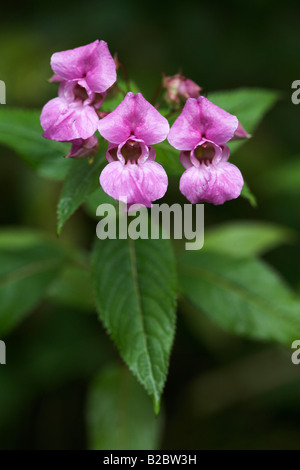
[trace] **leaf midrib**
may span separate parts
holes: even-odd
[[[245,288],[234,281],[227,279],[219,274],[199,267],[191,266],[193,267],[183,264],[182,263],[182,268],[190,273],[191,272],[195,272],[199,275],[206,281],[212,284],[216,284],[217,285],[225,290],[229,289],[241,297],[251,302],[256,305],[268,310],[271,314],[275,314],[278,316],[283,317],[280,310],[275,308],[267,302],[257,294],[246,290]]]
[[[60,265],[58,260],[49,259],[47,260],[43,260],[36,262],[31,263],[27,265],[17,269],[3,276],[0,280],[0,288],[7,284],[11,282],[16,282],[25,278],[31,276],[40,272],[44,272],[49,270]]]
[[[149,352],[149,349],[147,337],[144,320],[142,312],[142,308],[141,295],[139,286],[138,277],[136,258],[134,243],[135,242],[128,237],[129,249],[129,254],[131,263],[132,271],[132,277],[135,291],[138,305],[138,311],[142,328],[144,342],[146,354],[151,374],[150,373],[153,388],[154,392],[155,401],[158,402],[159,398],[159,394],[156,385],[153,372],[152,364]]]
[[[30,137],[40,144],[42,144],[41,138],[42,136],[42,127],[40,133],[36,130],[34,130],[30,127],[23,126],[12,124],[8,125],[2,122],[1,124],[0,122],[0,132],[3,132],[10,135],[14,135],[14,131],[17,131],[18,134],[27,139],[31,138]],[[62,151],[63,153],[63,149],[67,147],[61,143],[63,142],[51,141],[51,146],[53,149],[56,148]],[[7,142],[7,140],[4,141]],[[4,138],[6,137],[5,135]],[[45,141],[47,140],[46,138]]]

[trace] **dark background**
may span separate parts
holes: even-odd
[[[279,90],[282,98],[263,120],[250,142],[239,150],[233,159],[241,169],[258,200],[258,209],[253,209],[243,198],[221,207],[206,206],[206,226],[234,219],[249,219],[271,221],[299,230],[300,167],[298,163],[299,184],[278,193],[270,191],[268,176],[276,167],[284,169],[299,159],[300,107],[291,103],[291,83],[300,77],[299,63],[300,59],[299,2],[274,3],[260,0],[247,5],[243,2],[183,2],[93,1],[75,2],[53,0],[49,2],[1,3],[0,54],[0,77],[7,85],[7,106],[41,108],[56,92],[56,87],[46,81],[51,76],[50,61],[51,53],[90,43],[98,38],[107,41],[112,54],[117,51],[120,60],[125,63],[129,74],[149,100],[160,80],[162,72],[174,74],[180,71],[203,87],[206,92],[250,86]],[[287,381],[279,372],[277,381],[267,387],[253,387],[250,371],[257,370],[256,379],[263,378],[273,366],[278,351],[276,347],[265,357],[267,345],[230,337],[204,321],[201,339],[180,314],[176,340],[165,397],[166,422],[162,446],[171,449],[206,448],[300,448],[300,382],[295,371]],[[9,387],[0,391],[6,412],[0,416],[0,448],[85,448],[84,404],[88,382],[106,356],[118,357],[94,316],[83,317],[76,309],[63,312],[63,328],[50,304],[45,303],[8,338],[12,352]],[[1,224],[29,226],[55,233],[55,208],[61,185],[39,178],[8,149],[0,147]],[[299,243],[274,250],[265,257],[296,290],[300,292]],[[80,210],[64,230],[63,239],[89,247],[96,225]],[[215,370],[220,371],[216,378],[218,391],[203,412],[197,397],[197,381],[213,380],[211,373]],[[37,361],[37,355],[43,357],[45,348],[56,351],[50,362]],[[68,326],[75,318],[83,335]],[[66,358],[64,345],[65,337],[69,346],[70,357]],[[229,370],[233,362],[236,368],[235,375]],[[104,343],[109,352],[103,353]],[[225,386],[227,399],[222,395]],[[249,376],[242,371],[249,370]]]

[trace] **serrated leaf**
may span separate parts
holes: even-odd
[[[193,304],[226,330],[232,333],[262,340],[274,340],[287,345],[291,344],[293,340],[300,337],[300,303],[295,294],[288,288],[280,277],[267,264],[255,259],[238,259],[218,253],[208,252],[196,252],[192,254],[184,252],[180,259],[180,280],[182,292]]]
[[[152,397],[156,413],[159,409],[160,398],[166,378],[170,354],[175,332],[176,278],[173,251],[169,240],[119,240],[98,240],[95,244],[92,262],[92,273],[96,303],[100,318],[117,346],[123,358],[131,370]]]
[[[264,253],[283,243],[289,242],[293,239],[294,235],[293,231],[284,227],[270,223],[257,221],[240,221],[238,222],[232,222],[221,225],[211,229],[206,233],[205,238],[204,250],[211,250],[216,251],[236,257],[247,257],[259,255]]]
[[[89,441],[89,448],[93,450],[153,450],[158,448],[158,443],[160,435],[161,420],[154,417],[150,399],[127,369],[123,367],[112,366],[100,372],[92,383],[88,398],[87,409],[87,421]]]
[[[0,314],[0,335],[6,334],[26,316],[42,298],[49,286],[59,274],[60,271],[66,258],[66,254],[57,243],[36,234],[24,233],[25,242],[23,247],[21,241],[22,235],[22,231],[5,231],[0,238],[0,301],[1,305]],[[14,246],[8,238],[14,239],[18,241]]]
[[[253,132],[263,117],[279,98],[279,94],[277,91],[257,88],[241,88],[234,90],[213,92],[208,94],[208,99],[218,106],[224,109],[230,113],[236,115],[240,122],[248,133],[253,133]],[[247,141],[246,139],[229,143],[231,153],[237,150],[237,148]]]
[[[105,153],[107,144],[101,139],[99,143],[99,155],[96,156],[92,162],[85,158],[73,161],[63,186],[57,209],[57,217],[58,221],[57,228],[57,233],[60,234],[62,228],[65,223],[70,217],[88,197],[91,194],[100,186],[99,179],[100,174],[106,162]]]
[[[96,212],[97,209],[100,204],[114,204],[115,206],[119,202],[115,200],[106,193],[105,193],[100,185],[99,186],[95,192],[94,192],[89,196],[88,197],[85,202],[84,207],[87,213],[92,217],[97,219]]]
[[[26,163],[37,171],[42,176],[52,179],[64,179],[69,167],[68,162],[63,157],[68,154],[70,145],[66,143],[49,140],[42,137],[43,131],[40,124],[40,111],[34,110],[12,109],[6,106],[1,106],[0,113],[0,143],[7,145],[15,151]]]

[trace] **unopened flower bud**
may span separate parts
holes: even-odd
[[[241,124],[239,121],[238,126],[234,134],[234,136],[232,140],[240,140],[246,138],[250,138],[251,136],[252,135],[248,133]]]
[[[72,158],[80,158],[89,157],[95,155],[97,152],[99,147],[97,138],[94,135],[87,139],[76,139],[72,141],[72,145],[69,154],[65,157],[67,158],[71,157]]]
[[[186,101],[189,98],[199,98],[202,88],[193,81],[185,77],[180,74],[177,74],[173,76],[163,76],[163,87],[167,89],[166,97],[169,102],[178,104],[182,101]]]

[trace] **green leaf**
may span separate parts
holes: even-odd
[[[175,332],[176,282],[174,257],[170,240],[147,240],[139,239],[135,241],[130,239],[122,240],[109,240],[97,241],[94,248],[92,264],[92,274],[97,308],[102,321],[121,353],[122,357],[153,399],[156,412],[159,411],[160,398],[166,378],[170,354]]]
[[[34,110],[12,109],[5,106],[1,106],[0,111],[0,143],[4,144],[13,149],[26,163],[37,171],[41,176],[53,179],[64,179],[69,167],[69,162],[63,158],[69,151],[70,144],[48,140],[42,137],[43,130],[40,125],[40,111]]]
[[[251,259],[238,259],[218,253],[208,252],[197,252],[192,254],[186,252],[180,258],[180,279],[182,292],[185,297],[223,328],[232,333],[262,340],[274,340],[290,346],[291,342],[300,337],[300,303],[295,294],[288,288],[280,277],[268,266],[259,260]]]
[[[57,233],[60,234],[62,228],[65,223],[70,217],[88,197],[91,194],[100,186],[99,181],[100,174],[105,164],[105,153],[107,144],[101,139],[99,143],[99,150],[100,156],[97,155],[91,163],[87,158],[71,161],[72,164],[65,181],[63,187],[60,197],[57,209],[57,219],[58,217]]]
[[[158,448],[161,424],[161,420],[156,418],[153,414],[151,403],[148,397],[132,375],[123,367],[118,367],[112,366],[99,373],[92,384],[89,394],[87,408],[87,419],[89,442],[89,448],[93,450],[154,450]]]
[[[180,162],[179,157],[180,152],[174,148],[166,141],[161,143],[154,146],[156,151],[156,161],[162,165],[166,170],[168,174],[173,175],[180,175],[185,171],[183,167]]]
[[[96,219],[98,218],[96,215],[96,211],[99,205],[102,204],[114,204],[115,206],[119,202],[115,200],[106,193],[105,193],[100,185],[99,186],[96,191],[91,194],[87,199],[84,204],[84,207],[87,213],[92,217]]]
[[[95,310],[94,300],[89,270],[82,267],[72,266],[71,265],[65,267],[60,275],[51,285],[47,293],[47,298],[56,304],[71,307],[85,311],[91,311]]]
[[[275,103],[279,97],[279,92],[272,90],[261,89],[255,88],[241,88],[236,90],[224,91],[209,93],[208,97],[210,101],[232,114],[236,115],[240,122],[248,133],[253,133],[253,132],[263,117]],[[248,140],[244,139],[242,140],[233,142],[229,144],[232,153],[242,144]]]
[[[255,208],[257,207],[257,203],[256,198],[251,191],[249,187],[245,181],[242,189],[241,194],[241,195],[243,198],[248,200],[251,206]]]
[[[128,91],[127,85],[125,81],[118,79],[115,88],[113,85],[112,91],[107,93],[105,100],[101,107],[101,111],[110,112],[114,110],[123,100]],[[136,84],[132,81],[130,81],[129,84],[130,91],[134,93],[139,93],[140,91]]]
[[[282,243],[290,242],[294,237],[294,231],[278,225],[264,222],[243,221],[233,222],[221,225],[211,229],[206,233],[205,238],[204,250],[211,250],[221,252],[236,257],[249,257],[262,254],[267,251],[272,249]]]
[[[46,290],[59,274],[66,257],[66,253],[62,249],[57,243],[37,234],[31,234],[26,231],[24,233],[24,245],[22,246],[21,240],[23,235],[23,231],[9,231],[1,232],[0,241],[0,297],[1,301],[0,318],[0,335],[7,333],[27,315],[43,297]],[[15,246],[12,244],[14,239],[16,242]]]
[[[300,192],[300,160],[298,155],[292,159],[286,160],[275,167],[268,170],[267,174],[263,174],[258,177],[257,181],[262,192],[272,196],[277,194],[280,198],[282,195],[299,196]]]
[[[171,127],[177,118],[181,113],[183,108],[181,107],[177,110],[171,110],[168,108],[163,108],[159,107],[159,112],[168,120],[170,127]]]

